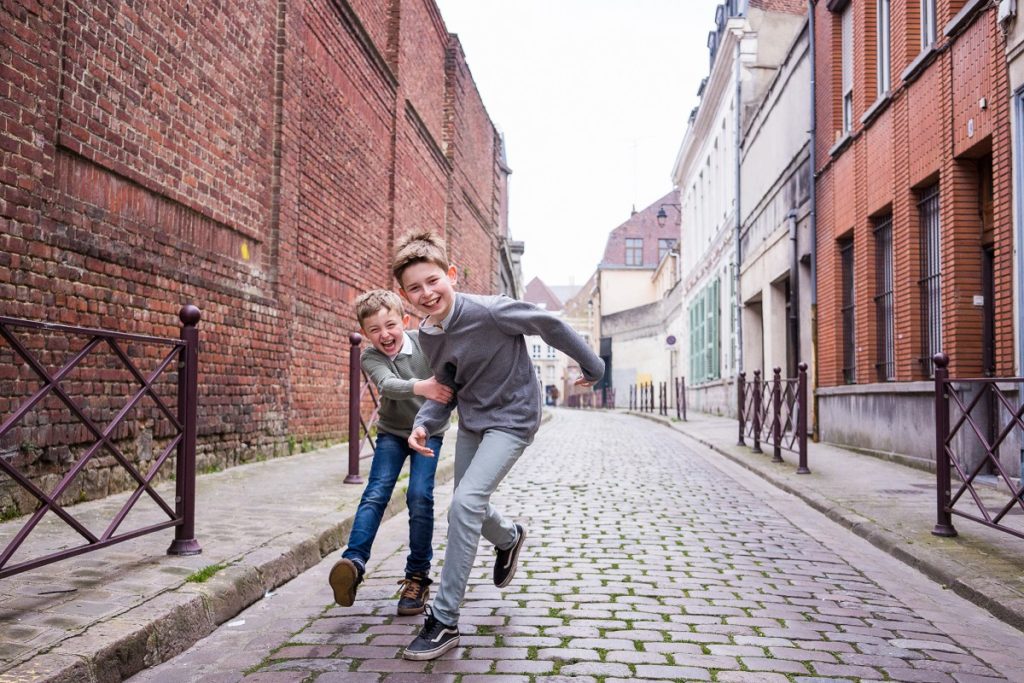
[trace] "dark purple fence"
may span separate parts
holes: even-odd
[[[797,378],[781,378],[781,368],[775,368],[771,382],[761,380],[760,370],[753,373],[753,382],[746,382],[746,373],[740,373],[737,383],[737,396],[739,431],[739,444],[745,445],[747,437],[752,440],[752,451],[762,453],[761,443],[772,445],[773,462],[783,463],[782,450],[797,453],[799,459],[797,473],[802,474],[810,473],[807,463],[807,420],[808,410],[807,363],[799,363]]]
[[[78,457],[52,490],[44,491],[20,471],[13,460],[0,457],[0,470],[38,501],[35,511],[0,553],[0,579],[9,576],[170,527],[175,527],[175,537],[167,552],[174,555],[197,555],[202,551],[194,533],[196,417],[197,408],[198,330],[200,310],[189,304],[180,310],[181,325],[180,340],[0,317],[0,333],[13,351],[16,366],[29,368],[42,385],[22,402],[0,423],[0,439],[17,429],[32,431],[21,421],[46,399],[55,396],[85,428],[95,441]],[[137,487],[101,534],[94,534],[61,505],[60,499],[90,462],[102,454],[109,454],[134,480]],[[103,426],[90,418],[88,404],[74,398],[62,384],[98,347],[107,346],[138,387],[124,402],[111,421]],[[170,426],[170,434],[166,444],[143,475],[115,442],[116,431],[133,409],[147,396]],[[52,512],[85,539],[85,543],[40,557],[11,564],[10,560],[48,512]],[[89,340],[53,373],[47,370],[46,363],[20,337],[44,332],[73,338],[83,337]],[[167,520],[128,531],[118,532],[127,515],[143,494],[148,495],[167,516]],[[177,455],[175,504],[173,508],[152,488],[152,482],[175,451]],[[147,375],[133,362],[125,347],[128,342],[166,349],[155,368]],[[170,366],[177,370],[177,411],[172,411],[157,391],[156,384]]]
[[[591,391],[569,394],[565,400],[565,406],[571,408],[584,408],[611,409],[615,407],[615,389],[610,387],[609,388],[595,389]]]
[[[953,536],[957,534],[952,522],[953,514],[1024,539],[1024,526],[1019,519],[1024,510],[1024,475],[1015,483],[1000,460],[999,453],[1001,447],[1011,447],[1017,452],[1024,435],[1024,406],[1019,393],[1024,390],[1024,378],[987,378],[951,379],[948,375],[948,357],[941,353],[934,355],[936,450],[937,521],[932,533],[939,536]],[[991,487],[978,487],[980,475],[993,475],[1011,493],[1006,493]],[[1018,440],[1017,446],[1007,443],[1008,437],[1015,433]],[[1016,395],[1012,401],[1006,392],[1010,386]],[[952,492],[954,471],[957,479],[957,490]]]

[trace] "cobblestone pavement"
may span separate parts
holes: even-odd
[[[517,578],[503,591],[490,584],[493,555],[482,547],[463,609],[461,646],[435,662],[402,661],[399,654],[418,629],[422,619],[394,616],[395,584],[402,576],[407,518],[398,516],[382,527],[368,577],[352,609],[333,606],[326,583],[331,557],[247,610],[186,653],[135,677],[133,681],[236,683],[427,681],[477,682],[666,680],[777,683],[788,681],[910,681],[937,682],[1024,681],[1024,664],[1020,656],[1024,635],[931,582],[794,499],[707,450],[693,446],[671,430],[625,415],[559,410],[499,489],[495,504],[529,528]],[[437,543],[443,542],[443,511],[449,497],[448,486],[438,493]]]

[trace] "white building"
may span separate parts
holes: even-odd
[[[683,228],[680,240],[682,305],[681,352],[687,380],[689,404],[696,410],[719,414],[736,415],[735,377],[742,365],[737,288],[738,273],[737,234],[740,229],[741,210],[738,204],[740,137],[749,109],[758,103],[784,57],[804,17],[794,10],[803,5],[785,0],[751,0],[749,9],[743,0],[731,0],[717,8],[715,29],[708,38],[712,69],[699,88],[700,103],[692,114],[672,173],[679,195]]]

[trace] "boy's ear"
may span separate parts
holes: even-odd
[[[402,314],[402,319],[403,327],[407,327],[410,323],[411,319],[411,316],[407,313]]]
[[[411,303],[404,289],[400,287],[399,288],[398,292],[402,299],[403,299],[407,302]]]
[[[453,285],[457,283],[458,273],[457,269],[455,265],[450,265],[448,269],[447,274],[448,278]]]

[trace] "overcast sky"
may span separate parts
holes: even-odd
[[[715,0],[436,0],[449,30],[458,34],[489,115],[505,136],[508,160],[513,172],[510,181],[510,228],[513,239],[525,241],[524,284],[537,275],[550,285],[583,284],[600,260],[608,233],[629,218],[634,203],[638,211],[672,189],[671,172],[701,78],[708,74],[707,35],[714,23]]]

